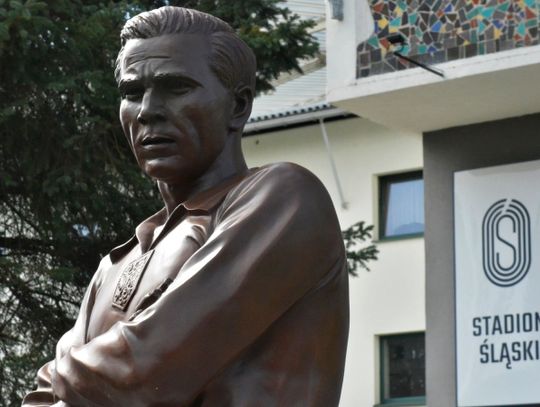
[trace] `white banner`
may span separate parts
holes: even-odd
[[[455,248],[457,378],[458,407],[507,406],[540,403],[540,160],[515,164],[458,172],[454,176]]]

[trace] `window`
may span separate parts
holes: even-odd
[[[381,374],[381,404],[398,405],[420,405],[425,404],[425,333],[415,333],[400,335],[384,336],[380,338]]]
[[[416,172],[379,177],[380,214],[379,217],[380,222],[379,237],[380,239],[410,236],[417,236],[423,234],[424,230],[424,187],[422,171],[414,171]]]

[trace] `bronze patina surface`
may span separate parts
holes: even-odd
[[[344,366],[348,329],[348,280],[341,233],[333,205],[324,187],[310,172],[294,164],[282,163],[247,169],[240,145],[241,133],[251,111],[255,79],[255,59],[250,49],[219,19],[192,10],[166,7],[136,16],[122,30],[122,49],[118,58],[117,78],[122,95],[120,121],[140,168],[157,182],[165,205],[163,209],[140,224],[130,240],[104,257],[86,292],[75,326],[58,342],[56,358],[38,371],[38,388],[26,396],[22,406],[121,407],[330,407],[338,405]]]

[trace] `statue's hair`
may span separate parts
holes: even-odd
[[[173,34],[198,34],[207,35],[211,44],[210,57],[210,65],[215,74],[227,88],[233,90],[238,86],[248,86],[255,93],[256,60],[253,52],[250,48],[234,31],[226,22],[214,16],[195,10],[170,6],[165,6],[160,8],[141,13],[128,20],[121,31],[121,48],[116,62],[115,77],[119,80],[120,67],[126,42],[131,39],[145,39]]]

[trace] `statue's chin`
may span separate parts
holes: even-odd
[[[189,184],[195,181],[198,176],[197,168],[194,168],[176,156],[170,156],[168,157],[153,158],[151,159],[145,160],[141,167],[142,167],[143,172],[153,179],[168,184]]]
[[[142,167],[143,171],[150,177],[154,179],[159,180],[165,181],[171,178],[178,174],[178,172],[182,170],[174,160],[169,157],[163,157],[161,158],[156,158],[145,160]]]

